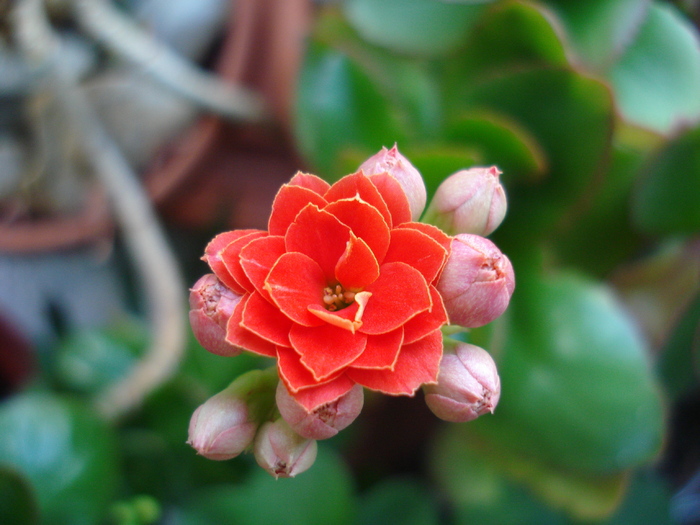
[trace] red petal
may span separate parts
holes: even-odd
[[[432,305],[428,285],[425,279],[419,271],[402,262],[391,262],[381,266],[379,278],[364,290],[372,293],[364,312],[360,331],[369,334],[382,334],[396,329],[421,312],[429,309]]]
[[[283,314],[278,308],[271,304],[257,291],[251,294],[243,311],[241,323],[242,327],[270,342],[282,346],[291,346],[289,339],[289,332],[293,325],[290,319]]]
[[[293,177],[288,184],[291,185],[300,186],[311,190],[320,195],[324,195],[330,188],[330,185],[322,179],[312,174],[303,173],[299,171]]]
[[[329,382],[302,390],[294,394],[292,394],[296,401],[310,413],[325,404],[332,403],[351,390],[356,384],[343,374]]]
[[[301,362],[299,354],[293,348],[277,347],[278,369],[280,377],[284,382],[289,392],[293,394],[305,389],[328,383],[332,381],[342,374],[342,373],[320,382],[315,379],[312,374]]]
[[[361,239],[357,237],[351,232],[350,240],[348,241],[345,253],[341,257],[338,262],[335,269],[335,274],[336,278],[346,291],[360,291],[378,278],[379,274],[379,265],[369,246]]]
[[[398,228],[408,228],[417,230],[431,237],[450,253],[452,237],[449,236],[440,229],[435,226],[429,224],[418,222],[407,222],[399,225]]]
[[[383,197],[375,185],[361,171],[354,174],[345,176],[334,184],[325,195],[326,200],[330,203],[338,200],[358,197],[379,211],[388,226],[391,227],[392,223],[391,213]]]
[[[411,344],[402,347],[393,370],[372,370],[348,368],[346,373],[350,379],[371,389],[392,395],[413,395],[422,384],[436,382],[442,353],[442,334],[440,330],[436,330],[427,336]]]
[[[361,318],[363,311],[358,313],[361,305],[356,302],[341,310],[332,312],[325,308],[317,305],[310,305],[308,309],[310,313],[329,324],[343,329],[349,331],[354,334],[358,330],[361,325]],[[362,295],[359,292],[358,296]]]
[[[368,336],[366,348],[360,357],[357,358],[351,365],[352,368],[379,369],[392,368],[395,364],[397,359],[403,342],[403,327],[385,334]]]
[[[364,351],[368,336],[358,333],[354,334],[348,331],[329,324],[325,324],[321,326],[312,328],[294,325],[289,333],[289,339],[293,347],[301,357],[301,361],[312,373],[315,380],[321,381],[326,379],[342,369],[355,360]]]
[[[308,306],[315,304],[323,308],[323,290],[326,286],[326,279],[319,265],[308,256],[298,252],[284,253],[277,261],[271,270],[265,282],[265,287],[274,302],[282,312],[294,322],[307,326],[319,326],[324,322],[308,312]]]
[[[424,311],[408,321],[404,326],[404,344],[410,344],[420,339],[449,322],[447,313],[441,296],[435,287],[431,285],[430,290],[433,306],[429,311]]]
[[[229,288],[237,293],[242,294],[246,291],[243,287],[239,285],[226,267],[221,258],[221,252],[232,242],[238,239],[260,231],[248,229],[249,230],[236,230],[222,233],[214,237],[205,249],[205,254],[203,258],[209,265],[216,276]]]
[[[327,283],[332,283],[335,279],[335,267],[340,257],[345,251],[350,235],[350,229],[331,214],[318,208],[314,204],[309,204],[299,213],[294,222],[289,228],[285,236],[285,244],[288,252],[299,252],[305,254],[318,263],[325,275]]]
[[[387,173],[381,173],[370,177],[370,181],[375,185],[386,203],[391,215],[393,225],[398,225],[412,220],[412,216],[408,199],[400,183],[392,176]]]
[[[277,353],[275,345],[259,337],[241,326],[242,314],[250,295],[247,295],[243,297],[234,310],[227,324],[227,330],[226,341],[233,345],[258,354],[269,357],[275,357]]]
[[[429,283],[433,282],[439,274],[447,258],[447,251],[437,242],[427,235],[415,229],[405,228],[398,228],[391,231],[391,242],[384,262],[404,262],[420,271]]]
[[[221,259],[229,273],[233,276],[238,285],[248,292],[252,292],[254,288],[252,284],[242,269],[239,256],[242,249],[253,240],[258,238],[267,236],[267,232],[259,231],[255,231],[230,242],[221,252]]]
[[[310,203],[315,204],[322,208],[328,202],[320,195],[311,189],[296,185],[283,185],[278,192],[273,202],[271,215],[269,219],[268,228],[271,235],[285,235],[287,229],[294,221],[297,215],[304,207]]]
[[[243,270],[253,285],[256,291],[260,292],[265,298],[269,298],[269,293],[264,287],[265,280],[277,260],[285,251],[284,237],[278,236],[269,236],[253,240],[242,249],[239,256],[240,263]]]
[[[386,253],[390,243],[390,231],[387,223],[375,207],[355,197],[350,199],[342,199],[329,204],[324,209],[350,228],[356,236],[364,240],[371,249],[379,263],[383,262]]]

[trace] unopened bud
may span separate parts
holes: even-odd
[[[226,333],[226,325],[241,297],[229,289],[213,274],[207,274],[200,278],[190,290],[190,306],[189,319],[194,334],[198,342],[208,351],[215,354],[225,356],[236,356],[243,350],[225,341]]]
[[[512,265],[507,257],[489,240],[481,236],[470,234],[460,234],[452,239],[450,254],[438,282],[437,287],[442,296],[451,323],[467,327],[477,327],[485,325],[498,317],[506,310],[515,287],[515,278]]]
[[[437,384],[424,386],[425,401],[432,412],[441,419],[452,422],[465,422],[470,421],[488,412],[493,413],[500,397],[500,380],[495,363],[488,352],[475,345],[460,343],[455,349],[455,353],[445,353],[441,361]]]
[[[188,442],[200,455],[213,460],[226,460],[237,456],[252,444],[260,423],[270,414],[274,407],[274,393],[277,379],[275,368],[266,371],[254,370],[240,376],[227,388],[209,399],[195,411],[190,421]]]
[[[501,223],[506,213],[507,207],[505,192],[499,180],[500,172],[496,166],[488,167],[477,167],[459,171],[444,180],[437,190],[428,208],[424,221],[437,226],[450,235],[455,235],[461,233],[470,233],[486,236],[493,232]]]
[[[306,470],[314,463],[317,453],[317,444],[315,440],[305,438],[294,432],[284,419],[280,418],[273,422],[268,422],[262,425],[256,437],[254,447],[254,454],[258,464],[276,478],[282,477],[284,478],[293,477]]]
[[[362,410],[364,398],[363,386],[357,384],[348,392],[336,400],[325,404],[310,412],[300,405],[288,391],[281,380],[277,387],[276,399],[277,405],[281,415],[294,431],[306,438],[317,440],[326,439],[332,437],[348,426],[355,420]]]
[[[422,177],[416,168],[398,150],[395,144],[390,150],[384,147],[376,154],[365,161],[359,168],[368,176],[386,172],[393,176],[399,182],[405,193],[408,199],[410,206],[412,218],[415,222],[419,219],[425,207],[427,198],[425,186]]]

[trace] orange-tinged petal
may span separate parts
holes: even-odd
[[[342,199],[328,204],[324,209],[350,228],[355,235],[364,240],[371,249],[379,263],[383,262],[386,253],[390,242],[390,232],[388,224],[376,208],[357,197]]]
[[[354,381],[368,388],[392,395],[414,395],[415,391],[423,384],[436,382],[442,353],[442,334],[439,329],[411,344],[403,345],[393,369],[372,370],[349,367],[346,371],[347,376]]]
[[[432,301],[432,308],[428,311],[422,312],[411,319],[404,325],[404,344],[410,344],[424,337],[449,322],[448,316],[441,295],[433,285],[429,285]]]
[[[261,230],[255,230],[250,229],[246,230],[236,230],[222,233],[216,236],[210,242],[205,249],[205,255],[201,258],[207,262],[216,276],[229,288],[238,294],[242,294],[246,291],[235,279],[231,274],[224,263],[221,258],[221,252],[231,243],[240,238],[245,237],[251,234],[261,232]]]
[[[308,256],[298,252],[284,253],[277,261],[269,273],[265,282],[265,288],[269,293],[271,298],[284,315],[293,321],[305,326],[318,326],[324,323],[318,317],[309,313],[308,308],[311,304],[323,307],[322,299],[324,287],[326,287],[326,279],[319,265]]]
[[[351,232],[350,240],[348,241],[345,252],[340,258],[335,269],[335,277],[345,290],[355,292],[361,291],[365,287],[375,281],[379,275],[379,265],[372,251],[365,241],[357,237]]]
[[[391,231],[391,242],[384,262],[404,262],[420,271],[429,283],[436,279],[444,265],[448,254],[447,250],[429,236],[415,229],[405,228],[397,228]]]
[[[345,251],[347,243],[350,237],[350,228],[342,223],[331,214],[318,208],[314,204],[309,204],[299,213],[285,235],[285,244],[288,252],[299,252],[308,256],[320,266],[326,278],[326,283],[330,285],[335,279],[335,268],[339,259]]]
[[[408,199],[400,183],[392,176],[387,173],[382,173],[370,176],[370,181],[374,184],[386,203],[391,215],[394,227],[402,223],[412,221],[412,215]]]
[[[240,325],[244,328],[264,339],[274,344],[282,346],[291,346],[289,339],[289,332],[293,325],[292,321],[287,317],[275,306],[266,300],[261,294],[256,291],[251,294],[243,310],[242,317]]]
[[[390,369],[394,367],[403,343],[403,328],[399,328],[385,334],[368,336],[367,343],[364,352],[350,365],[354,368],[379,369]]]
[[[240,325],[244,308],[250,297],[250,294],[243,297],[234,310],[227,324],[227,330],[226,341],[234,345],[254,353],[269,357],[275,357],[277,353],[275,345],[263,339],[244,328]]]
[[[268,224],[268,229],[271,235],[285,235],[287,229],[294,221],[297,215],[304,207],[310,203],[316,204],[317,206],[322,207],[327,203],[323,197],[311,189],[295,185],[285,184],[279,190],[272,204],[272,210]]]
[[[317,176],[299,171],[292,178],[288,184],[291,185],[300,186],[311,190],[320,195],[324,195],[330,188],[330,184]]]
[[[293,347],[301,357],[301,361],[307,369],[311,371],[315,380],[321,381],[326,379],[342,369],[355,360],[364,351],[368,336],[358,333],[354,334],[348,331],[329,324],[316,327],[306,327],[299,325],[293,325],[289,333],[289,339]]]
[[[432,305],[428,284],[423,276],[419,271],[403,262],[391,262],[381,266],[379,278],[364,290],[373,294],[367,304],[362,319],[361,332],[369,334],[382,334],[396,329],[421,312],[428,310]]]
[[[239,256],[241,251],[247,244],[256,239],[267,236],[267,232],[259,231],[255,231],[230,242],[220,253],[220,257],[228,271],[238,284],[241,287],[247,292],[251,292],[255,289],[252,284],[242,269]]]
[[[344,374],[332,380],[320,385],[301,390],[293,395],[296,401],[310,413],[325,404],[332,403],[351,390],[356,385]]]
[[[265,298],[269,298],[269,293],[264,287],[265,281],[271,269],[280,256],[285,253],[285,247],[284,238],[280,236],[269,236],[256,239],[247,244],[241,251],[239,257],[241,266],[246,275],[253,285],[256,291],[261,293]]]
[[[358,197],[379,211],[388,226],[392,227],[392,220],[390,211],[383,197],[375,185],[371,182],[369,178],[360,171],[357,173],[345,176],[334,184],[325,195],[326,200],[330,203],[338,200]]]
[[[437,227],[430,224],[418,222],[407,222],[398,225],[398,228],[408,228],[417,230],[431,237],[448,251],[448,255],[450,253],[452,238]]]
[[[300,355],[292,348],[277,346],[278,370],[280,377],[290,393],[295,394],[302,390],[317,386],[331,381],[337,377],[343,374],[343,372],[334,375],[323,381],[317,381],[311,372],[301,361]]]

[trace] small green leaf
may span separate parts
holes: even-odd
[[[39,511],[35,497],[29,482],[16,471],[6,466],[0,466],[0,523],[18,525],[39,525]]]

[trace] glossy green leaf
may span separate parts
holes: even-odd
[[[440,522],[437,504],[428,488],[416,480],[405,478],[389,478],[374,486],[362,496],[359,506],[359,514],[356,525],[373,525],[379,523],[399,523],[403,525],[436,525]]]
[[[670,502],[672,494],[669,485],[657,472],[650,470],[643,470],[633,474],[626,496],[620,507],[609,519],[605,521],[605,525],[635,525],[646,523],[657,525],[669,525],[678,524],[676,520],[672,519]]]
[[[39,510],[31,487],[26,479],[13,469],[0,465],[0,523],[18,525],[39,525]]]
[[[75,401],[37,392],[17,395],[0,407],[0,463],[9,464],[30,481],[38,502],[41,513],[42,522],[54,524],[91,525],[97,522],[102,516],[117,487],[117,471],[114,436],[108,427],[94,413]]]
[[[635,194],[632,206],[633,220],[643,232],[655,234],[695,233],[700,231],[700,128],[696,128],[679,136],[667,144],[651,162],[645,171]]]
[[[414,54],[424,56],[438,56],[453,50],[463,42],[466,34],[478,18],[488,0],[477,3],[464,4],[443,2],[430,0],[347,0],[341,4],[348,19],[362,36],[370,42],[400,53]]]
[[[552,466],[590,474],[611,475],[651,460],[659,451],[663,435],[663,410],[660,394],[647,360],[646,349],[632,322],[606,287],[573,275],[560,275],[543,279],[522,273],[508,313],[509,330],[503,346],[497,354],[503,391],[495,416],[476,420],[470,427],[497,448],[545,462]]]
[[[658,2],[651,5],[648,14],[635,39],[608,75],[613,85],[618,104],[623,117],[635,123],[666,134],[688,121],[697,121],[700,117],[700,47],[697,31],[670,4]]]

